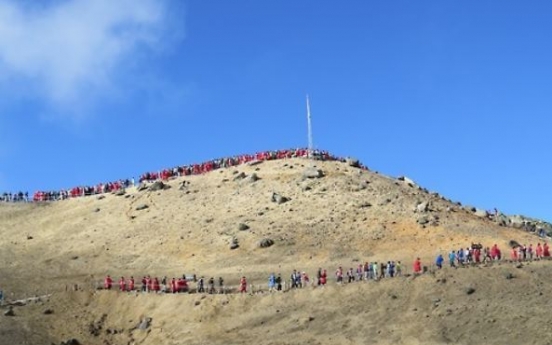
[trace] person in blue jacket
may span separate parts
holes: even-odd
[[[439,254],[436,259],[435,262],[436,266],[440,269],[441,269],[444,261],[444,259],[442,255],[443,254]]]
[[[454,250],[452,250],[449,254],[449,261],[450,267],[455,267],[456,255],[456,254]]]
[[[276,277],[274,273],[272,273],[269,277],[268,281],[268,285],[269,291],[270,292],[274,291],[276,284]]]

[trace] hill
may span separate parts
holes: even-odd
[[[548,261],[528,262],[521,265],[505,262],[436,271],[431,265],[435,256],[479,242],[487,246],[497,243],[508,256],[511,239],[523,244],[542,242],[532,231],[547,224],[521,217],[492,217],[481,211],[455,203],[416,185],[407,178],[397,179],[335,161],[311,161],[295,158],[214,170],[207,174],[175,178],[157,190],[128,188],[123,195],[107,194],[48,203],[0,204],[0,261],[0,283],[9,300],[48,296],[14,309],[15,317],[0,317],[0,343],[57,344],[73,337],[83,344],[242,344],[254,341],[260,344],[337,344],[362,343],[385,344],[448,344],[522,342],[542,344],[551,343],[547,313],[550,303],[546,297],[552,292],[547,278],[552,271]],[[293,269],[307,272],[313,277],[320,266],[332,274],[338,266],[355,267],[366,261],[390,261],[402,261],[406,276],[337,286],[332,278],[326,288],[307,288],[281,293],[207,295],[203,294],[140,294],[97,290],[105,275],[141,278],[145,275],[175,277],[185,275],[224,277],[227,286],[236,286],[243,275],[254,285],[264,286],[271,271],[288,278]],[[418,256],[431,272],[410,277],[412,260]],[[138,327],[143,319],[151,317],[151,325],[143,331]],[[268,238],[275,244],[264,249],[258,243]],[[305,177],[306,169],[314,176],[323,171],[322,177]]]

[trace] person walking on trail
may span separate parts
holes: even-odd
[[[354,280],[354,273],[353,268],[350,268],[350,269],[346,271],[347,281],[349,283],[353,282]]]
[[[370,279],[371,264],[369,262],[365,262],[364,267],[363,265],[364,276],[364,280],[367,281]]]
[[[141,281],[141,291],[143,292],[147,292],[147,288],[148,282],[146,277],[144,276]]]
[[[356,277],[357,281],[362,281],[363,277],[363,271],[364,273],[363,265],[361,264],[359,264],[356,269]]]
[[[303,287],[307,287],[309,285],[310,281],[310,279],[308,275],[304,270],[301,274],[301,286]]]
[[[498,260],[496,261],[500,261],[502,257],[501,252],[497,244],[494,244],[492,248],[491,249],[491,257],[493,261]]]
[[[128,291],[133,291],[135,288],[135,281],[133,277],[134,276],[131,276],[128,282]]]
[[[511,260],[515,262],[516,260],[517,262],[518,257],[518,253],[517,248],[512,248],[511,253]]]
[[[208,291],[209,294],[214,294],[215,292],[215,284],[214,277],[211,277],[208,282],[209,286]]]
[[[317,285],[320,286],[321,284],[320,280],[321,278],[322,270],[320,267],[317,272]]]
[[[324,287],[326,285],[327,279],[327,273],[326,269],[324,269],[321,274],[320,281],[320,285]]]
[[[280,272],[276,278],[276,285],[277,291],[282,291],[282,280]]]
[[[153,280],[152,286],[152,290],[156,293],[158,293],[160,290],[160,283],[157,277],[156,276]]]
[[[268,279],[268,290],[269,292],[273,292],[275,290],[276,282],[276,277],[274,273],[271,273],[271,274]]]
[[[473,250],[473,254],[475,263],[478,264],[481,262],[481,250],[478,248]]]
[[[224,294],[224,281],[222,277],[219,277],[218,281],[219,285],[219,292],[220,294]]]
[[[290,277],[291,288],[296,288],[300,287],[298,283],[299,280],[300,282],[300,276],[298,280],[298,277],[299,273],[294,269]]]
[[[171,293],[175,294],[178,290],[178,287],[176,279],[173,277],[170,282],[170,287]]]
[[[126,291],[126,282],[124,277],[121,277],[119,281],[119,290],[122,292]]]
[[[198,281],[197,286],[197,292],[199,293],[203,293],[205,292],[204,285],[204,278],[202,275]]]
[[[544,243],[543,248],[543,257],[550,257],[550,253],[549,246],[547,243]]]
[[[459,266],[463,266],[464,264],[464,252],[462,248],[460,248],[457,252],[457,259]]]
[[[421,261],[419,257],[414,261],[413,266],[413,270],[415,274],[420,274],[422,270],[421,267]]]
[[[440,268],[441,270],[444,260],[443,255],[441,254],[439,254],[436,259],[435,262],[435,263],[439,270]]]
[[[246,293],[247,291],[247,283],[246,278],[247,277],[243,276],[242,277],[240,280],[239,292],[242,293]]]
[[[341,266],[337,269],[336,274],[336,279],[337,283],[341,284],[343,281],[343,270]]]
[[[451,250],[449,254],[449,263],[450,267],[456,267],[455,264],[456,258],[456,254],[454,250]]]
[[[540,242],[537,244],[536,251],[536,259],[539,260],[542,258],[543,254],[543,250],[541,245]]]
[[[396,276],[400,277],[401,275],[402,277],[402,270],[401,261],[397,261],[395,269],[396,271]]]
[[[107,275],[104,280],[104,288],[108,290],[110,290],[112,288],[112,284],[113,282],[111,277],[109,276],[111,275]]]
[[[152,290],[152,280],[150,276],[149,275],[145,277],[145,292],[148,292]]]

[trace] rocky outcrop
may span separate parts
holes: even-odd
[[[248,176],[245,180],[247,182],[252,183],[258,181],[260,179],[256,173],[252,173],[252,174]]]
[[[148,189],[148,185],[145,183],[140,183],[137,187],[137,191],[143,191]]]
[[[168,185],[167,185],[161,181],[155,181],[150,187],[149,185],[148,191],[158,191],[168,189],[171,187]]]
[[[147,209],[148,208],[150,207],[146,204],[142,204],[138,206],[134,209],[138,211]]]
[[[417,184],[411,179],[405,176],[401,176],[397,178],[399,181],[403,181],[406,184],[412,187],[417,186]]]
[[[352,157],[348,157],[346,160],[346,162],[349,166],[359,168],[360,166],[360,161],[357,159]]]
[[[246,174],[243,172],[241,172],[237,174],[233,179],[235,181],[241,180],[245,178],[246,178]]]
[[[113,192],[114,195],[117,196],[122,196],[126,194],[126,190],[123,188],[122,188],[118,190]]]
[[[271,199],[271,201],[276,203],[278,204],[282,204],[290,200],[288,198],[277,193],[273,193]]]
[[[323,171],[317,168],[313,167],[309,167],[304,170],[302,175],[304,179],[305,178],[311,179],[316,178],[320,178],[324,176],[324,175]]]
[[[243,231],[245,231],[249,229],[250,228],[247,224],[243,223],[239,223],[238,226],[238,230]]]
[[[268,238],[263,238],[259,243],[259,247],[263,248],[267,248],[273,245],[274,243],[274,241],[272,239]]]

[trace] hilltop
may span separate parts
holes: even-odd
[[[326,289],[306,289],[274,294],[240,295],[139,295],[96,290],[106,274],[118,277],[201,275],[225,278],[228,285],[236,285],[243,274],[252,284],[265,286],[268,274],[279,271],[286,279],[294,268],[314,276],[320,266],[333,273],[338,266],[353,267],[365,261],[402,261],[408,272],[415,257],[420,257],[429,268],[436,254],[478,243],[490,246],[496,242],[508,256],[510,240],[526,244],[543,241],[532,232],[542,228],[549,232],[549,223],[524,217],[492,216],[480,210],[451,201],[416,184],[408,178],[393,178],[356,167],[355,161],[313,161],[297,158],[247,164],[215,170],[205,174],[175,178],[157,187],[129,188],[120,193],[69,199],[52,203],[0,204],[0,260],[0,284],[10,300],[43,294],[52,296],[14,310],[16,317],[0,317],[1,338],[31,344],[58,343],[74,337],[84,344],[242,344],[254,341],[260,344],[338,344],[344,343],[409,344],[481,343],[498,344],[513,338],[538,344],[550,343],[546,312],[551,303],[543,297],[552,292],[546,280],[552,270],[548,261],[526,263],[519,268],[506,262],[482,267],[443,270],[414,277],[338,286],[331,279]],[[147,331],[133,329],[145,316],[153,319]],[[267,238],[274,244],[266,248],[259,246]],[[465,294],[467,286],[476,289],[474,294]],[[45,308],[54,312],[44,315]],[[504,279],[508,273],[515,279]]]

